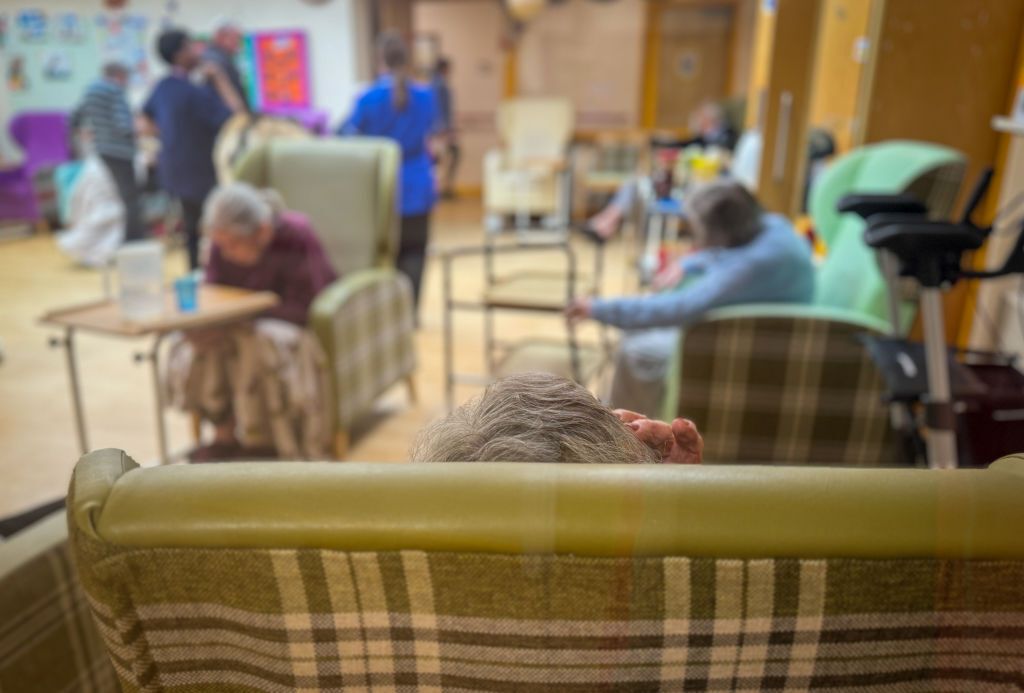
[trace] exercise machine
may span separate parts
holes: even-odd
[[[935,468],[955,468],[960,457],[957,439],[958,419],[964,419],[966,398],[983,401],[992,394],[993,383],[954,359],[946,345],[942,293],[962,279],[987,279],[1024,272],[1024,227],[1002,267],[984,273],[963,268],[963,253],[979,249],[992,231],[991,227],[983,228],[974,223],[973,215],[992,181],[991,169],[985,171],[973,190],[962,216],[958,221],[939,221],[927,218],[927,211],[919,201],[907,195],[850,195],[839,202],[839,211],[857,213],[866,220],[865,242],[880,252],[880,262],[890,283],[890,312],[893,323],[893,335],[888,338],[868,338],[867,345],[885,377],[894,400],[906,401],[914,395],[921,357],[924,361],[927,386],[920,399],[924,407],[925,440],[928,464]],[[899,335],[900,300],[896,285],[898,277],[909,277],[919,284],[924,346],[910,344]],[[988,362],[981,367],[1007,368],[1024,380],[1013,368],[1012,361],[995,355],[984,355]],[[1024,427],[993,415],[993,421],[1021,430],[1019,444],[1024,450]],[[893,416],[897,426],[915,429],[913,418]],[[975,417],[973,426],[984,426],[985,422]],[[1019,400],[1024,405],[1023,391]]]

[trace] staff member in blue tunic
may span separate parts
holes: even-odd
[[[214,144],[221,128],[233,113],[244,112],[244,106],[224,73],[213,65],[204,66],[204,76],[210,80],[210,86],[201,86],[191,82],[191,73],[200,66],[200,47],[185,31],[172,29],[161,34],[157,41],[157,52],[172,71],[158,82],[143,107],[147,131],[158,135],[161,145],[158,170],[161,187],[180,200],[190,266],[193,270],[199,266],[199,225],[205,200],[217,183],[213,159]]]
[[[408,77],[408,50],[403,40],[396,34],[384,34],[379,41],[380,59],[386,72],[358,98],[353,112],[338,134],[387,137],[396,141],[402,149],[402,162],[400,178],[401,202],[401,237],[397,263],[398,269],[411,279],[417,309],[429,237],[430,213],[436,201],[436,191],[428,140],[436,121],[434,97],[429,87],[413,84]]]

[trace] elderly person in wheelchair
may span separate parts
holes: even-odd
[[[592,320],[625,329],[610,396],[612,405],[651,415],[659,414],[665,394],[665,379],[683,328],[701,319],[709,310],[730,305],[753,303],[810,303],[814,292],[814,272],[810,245],[798,235],[785,217],[765,212],[750,192],[738,182],[724,180],[710,183],[695,191],[687,201],[688,220],[698,249],[668,267],[654,280],[655,294],[613,299],[577,299],[566,309],[570,321]]]
[[[201,228],[212,244],[205,277],[208,283],[276,293],[280,303],[256,320],[222,327],[187,331],[172,347],[168,370],[169,401],[198,418],[215,424],[215,441],[193,453],[193,461],[214,461],[239,457],[276,456],[296,459],[326,457],[328,400],[324,356],[316,339],[305,329],[312,302],[337,276],[306,216],[283,209],[277,193],[258,190],[245,183],[233,183],[216,189],[205,205]]]

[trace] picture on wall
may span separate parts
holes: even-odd
[[[258,108],[267,110],[282,109],[302,109],[310,107],[311,97],[307,37],[304,31],[275,31],[255,33],[251,38],[250,49]]]
[[[99,32],[99,48],[102,62],[117,61],[129,67],[132,77],[132,85],[136,87],[144,86],[148,80],[148,57],[146,45],[146,30],[148,21],[145,16],[116,13],[98,16],[96,21]]]
[[[55,19],[56,34],[59,40],[63,42],[74,43],[81,43],[85,38],[85,30],[82,18],[77,12],[64,12],[57,15]]]
[[[28,81],[26,72],[25,57],[20,55],[14,55],[9,58],[6,78],[7,87],[10,92],[20,92],[25,91],[28,87]]]
[[[46,80],[53,81],[66,81],[72,78],[73,74],[73,70],[72,61],[66,49],[55,49],[46,56],[43,66],[43,75]]]
[[[48,26],[46,13],[41,10],[32,9],[30,10],[23,10],[18,13],[16,19],[16,23],[18,32],[22,41],[28,43],[38,43],[47,40]]]

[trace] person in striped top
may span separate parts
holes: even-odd
[[[101,77],[89,86],[82,102],[72,114],[72,124],[76,129],[83,128],[89,131],[94,150],[104,163],[115,183],[125,209],[125,241],[142,239],[146,234],[140,213],[139,194],[134,163],[136,148],[134,117],[127,101],[125,92],[130,73],[126,66],[117,62],[105,64]]]

